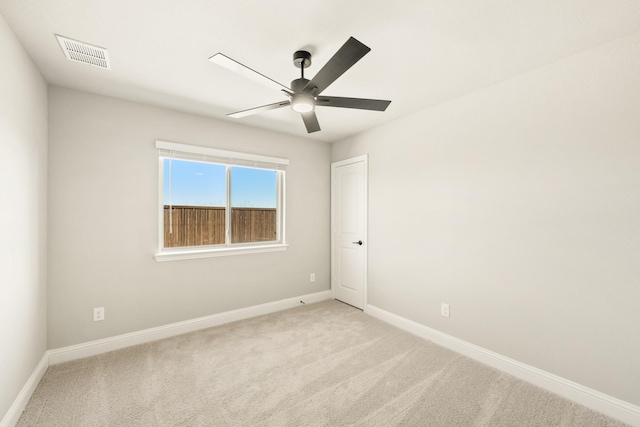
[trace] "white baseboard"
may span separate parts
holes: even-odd
[[[23,411],[40,381],[44,375],[49,365],[48,360],[48,353],[45,352],[40,361],[32,373],[20,392],[7,412],[0,422],[0,427],[14,427],[17,423]]]
[[[509,374],[587,407],[633,426],[640,426],[640,407],[605,394],[542,370],[517,361],[428,327],[368,304],[365,308],[365,313],[413,334],[428,340]]]
[[[166,325],[89,342],[57,349],[49,350],[49,364],[53,365],[69,361],[92,356],[128,347],[199,330],[232,322],[275,312],[299,306],[301,302],[308,303],[317,302],[331,298],[331,290],[320,292],[235,310]]]

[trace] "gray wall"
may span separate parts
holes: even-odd
[[[46,215],[47,203],[47,91],[46,84],[2,17],[0,15],[0,54],[3,64],[0,68],[0,186],[0,223],[2,227],[0,242],[0,418],[6,413],[42,357],[46,349],[46,303],[47,229]]]
[[[638,33],[521,76],[332,145],[333,162],[369,152],[369,304],[637,405],[640,399],[640,37]],[[440,302],[451,304],[451,318],[439,315]]]
[[[268,302],[329,289],[329,181],[330,145],[241,126],[235,124],[52,86],[49,92],[49,348],[56,348]],[[158,263],[152,258],[158,243],[158,163],[155,139],[289,158],[291,163],[287,170],[286,217],[288,251]],[[92,322],[92,308],[105,306],[105,322]],[[310,272],[316,272],[317,282],[309,283]]]

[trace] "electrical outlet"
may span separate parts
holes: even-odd
[[[450,309],[449,304],[441,303],[441,315],[448,318],[450,317]]]
[[[100,307],[98,308],[94,308],[93,311],[93,322],[102,321],[105,319],[105,312],[104,307]]]
[[[310,282],[312,282],[312,283],[316,281],[316,278],[315,273],[310,273]]]

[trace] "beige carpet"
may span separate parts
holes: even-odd
[[[17,426],[338,426],[342,425],[381,426],[624,426],[618,422],[372,318],[349,306],[335,301],[326,301],[80,360],[50,367],[34,394]]]

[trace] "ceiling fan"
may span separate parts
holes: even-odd
[[[302,50],[294,52],[293,59],[294,65],[301,69],[301,77],[291,82],[291,89],[224,55],[220,52],[208,59],[219,65],[253,80],[276,89],[288,97],[287,100],[228,114],[229,117],[239,118],[270,110],[281,108],[290,105],[293,110],[300,113],[308,133],[319,131],[320,127],[314,110],[316,106],[348,108],[378,111],[385,111],[391,101],[384,100],[323,96],[319,95],[339,77],[368,53],[371,49],[351,36],[347,41],[322,68],[313,79],[309,80],[304,77],[304,69],[311,65],[311,54],[307,51]]]

